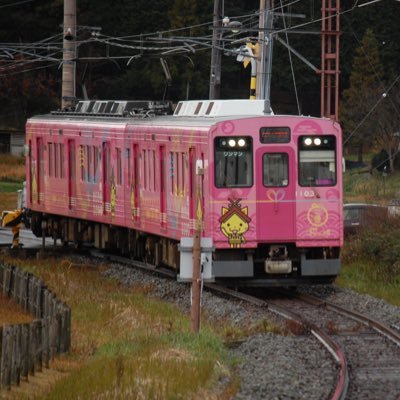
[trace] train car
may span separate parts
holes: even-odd
[[[157,265],[172,267],[179,273],[181,256],[180,245],[183,240],[194,236],[199,211],[202,223],[201,238],[206,238],[212,247],[211,277],[217,281],[228,281],[238,285],[265,286],[311,284],[333,282],[340,269],[339,255],[343,240],[342,199],[342,138],[339,124],[329,119],[311,117],[264,114],[264,100],[208,100],[179,102],[172,115],[168,115],[166,104],[159,102],[102,101],[80,101],[73,110],[56,112],[28,119],[26,127],[27,167],[27,205],[32,231],[38,236],[50,236],[63,242],[78,245],[88,242],[100,249],[114,249]]]

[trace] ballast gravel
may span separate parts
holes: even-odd
[[[329,352],[311,336],[303,335],[283,335],[271,333],[259,333],[246,339],[229,349],[231,356],[238,362],[234,373],[239,376],[240,387],[233,400],[328,399],[332,396],[338,377],[338,367]],[[126,286],[140,286],[150,288],[149,295],[175,304],[185,313],[190,313],[190,285],[168,280],[118,264],[111,264],[104,274],[116,279]],[[367,314],[371,317],[393,327],[400,327],[400,308],[392,306],[381,300],[368,295],[360,295],[351,290],[330,286],[308,287],[300,290],[333,302]],[[259,323],[267,319],[275,324],[284,323],[278,317],[256,307],[240,301],[227,300],[204,290],[202,297],[201,313],[211,321],[228,322],[236,326]],[[220,382],[221,387],[227,382]]]

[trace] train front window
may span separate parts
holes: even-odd
[[[288,166],[289,168],[288,153],[267,153],[263,155],[263,182],[264,186],[269,187],[283,187],[288,186]]]
[[[336,140],[334,136],[301,136],[299,139],[299,184],[302,186],[332,186],[336,184],[336,159],[335,154],[336,144]]]
[[[245,136],[236,136],[234,137],[217,137],[214,142],[215,148],[215,186],[220,188],[235,187],[249,187],[253,185],[253,165],[252,142],[252,138]]]

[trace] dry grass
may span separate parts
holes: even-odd
[[[30,314],[22,311],[20,306],[15,303],[15,301],[4,296],[0,293],[0,326],[7,325],[27,323],[32,322],[33,318]]]
[[[25,170],[25,158],[20,156],[14,156],[7,154],[0,154],[0,181],[17,182],[21,182],[25,180],[26,173]]]
[[[49,378],[37,381],[32,396],[32,388],[27,384],[25,390],[12,391],[6,397],[12,399],[36,398],[57,400],[79,398],[85,399],[166,398],[208,399],[227,398],[237,389],[235,378],[230,376],[223,344],[224,338],[213,333],[206,321],[202,321],[202,328],[199,336],[191,333],[189,316],[183,315],[174,306],[149,298],[153,288],[125,288],[114,281],[105,279],[102,275],[105,266],[83,268],[74,264],[69,259],[23,261],[5,260],[27,270],[42,278],[51,290],[72,308],[72,352],[51,363],[51,373],[45,372]],[[228,376],[229,384],[221,398],[211,389],[220,376]]]
[[[0,213],[5,210],[11,211],[16,209],[17,205],[17,197],[18,197],[16,192],[8,193],[6,193],[0,192]]]

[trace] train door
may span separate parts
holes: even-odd
[[[44,146],[43,139],[41,138],[37,138],[37,155],[36,180],[37,184],[36,185],[36,191],[37,195],[36,199],[38,204],[41,204],[43,199],[43,194],[42,192],[44,188],[44,175],[45,169],[44,150]]]
[[[67,166],[68,186],[68,199],[69,209],[72,209],[76,203],[76,155],[75,140],[68,140],[68,162]]]
[[[103,210],[104,214],[111,213],[111,187],[110,180],[111,159],[110,144],[107,142],[102,142],[102,180],[103,194],[102,192],[103,198]]]
[[[195,148],[190,148],[189,151],[189,195],[190,200],[189,207],[189,220],[191,221],[190,228],[190,234],[193,235],[194,233],[194,223],[191,222],[195,220],[196,200],[196,155]]]
[[[293,168],[295,157],[293,150],[286,146],[273,145],[273,149],[264,147],[259,149],[256,154],[257,209],[257,235],[260,240],[276,242],[294,239],[295,229],[295,195],[296,181],[294,168]]]
[[[166,155],[166,151],[165,146],[160,146],[159,149],[160,175],[159,173],[160,202],[160,212],[161,224],[161,228],[165,229],[167,221],[166,204],[166,175],[165,171]]]
[[[125,149],[125,153],[123,170],[125,175],[123,180],[124,184],[124,207],[125,221],[128,225],[133,218],[133,213],[131,201],[132,174],[131,148],[127,147]]]
[[[135,223],[139,222],[140,216],[140,202],[139,181],[140,183],[139,176],[139,167],[140,157],[138,144],[134,144],[133,147],[132,162],[132,166],[131,171],[132,169],[131,187],[130,191],[131,195],[131,204],[132,216]]]
[[[28,146],[29,151],[28,156],[28,161],[27,180],[28,186],[27,190],[29,194],[29,199],[26,200],[30,203],[27,205],[31,206],[33,197],[32,195],[33,183],[33,176],[32,165],[33,167],[32,160],[32,141],[30,140],[29,139]]]

